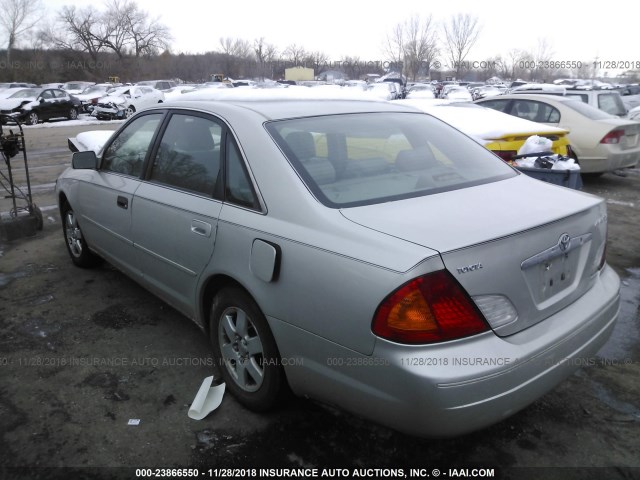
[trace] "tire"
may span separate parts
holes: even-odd
[[[102,262],[101,258],[89,250],[88,246],[77,221],[75,213],[72,209],[69,204],[65,204],[62,213],[62,227],[66,246],[71,259],[76,266],[83,268],[89,268],[97,266]]]
[[[135,113],[135,108],[132,106],[130,106],[126,108],[124,114],[125,112],[125,118],[129,118],[130,117]]]
[[[30,125],[37,125],[39,122],[39,117],[37,113],[32,111],[32,112],[29,113],[27,117],[27,124]]]
[[[214,354],[218,361],[226,386],[241,404],[254,411],[265,411],[273,408],[285,392],[285,377],[276,343],[264,316],[255,302],[245,291],[238,288],[228,288],[219,292],[214,299],[211,311],[210,324],[210,333]]]
[[[78,117],[78,111],[76,108],[72,107],[69,112],[68,117],[69,120],[76,120]]]

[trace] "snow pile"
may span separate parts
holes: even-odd
[[[362,90],[331,85],[311,87],[293,85],[286,88],[206,88],[184,93],[180,97],[181,101],[203,100],[216,101],[230,100],[235,101],[249,101],[270,100],[274,101],[285,100],[314,100],[318,99],[327,100],[381,100],[374,95]]]
[[[81,145],[85,147],[85,150],[93,150],[97,155],[112,135],[115,131],[105,130],[100,130],[98,131],[91,131],[79,133],[76,137],[76,142]]]

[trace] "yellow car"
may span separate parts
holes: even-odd
[[[531,136],[536,135],[550,139],[553,143],[552,149],[553,153],[565,156],[571,156],[571,148],[567,130],[515,117],[490,109],[467,103],[442,103],[408,99],[398,101],[415,107],[447,123],[476,140],[507,162],[511,161],[525,142]]]

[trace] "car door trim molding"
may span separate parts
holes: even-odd
[[[137,243],[134,243],[133,246],[137,249],[142,251],[148,254],[153,257],[158,259],[169,265],[174,267],[179,270],[186,273],[191,276],[196,277],[197,273],[173,261],[150,250]]]

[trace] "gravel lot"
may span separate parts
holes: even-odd
[[[204,377],[211,375],[213,362],[207,338],[190,322],[107,264],[93,271],[73,268],[65,249],[53,193],[54,180],[70,161],[65,139],[80,130],[117,127],[107,124],[87,127],[25,128],[35,202],[44,210],[44,228],[34,236],[0,245],[0,477],[49,478],[58,474],[71,478],[78,475],[49,467],[101,468],[78,471],[88,476],[136,478],[135,468],[200,467],[202,476],[208,468],[254,468],[270,466],[293,468],[401,468],[408,477],[410,468],[440,469],[444,476],[455,476],[448,470],[468,466],[494,469],[499,478],[570,478],[619,479],[640,478],[640,196],[640,169],[629,170],[625,177],[612,174],[585,180],[584,191],[607,198],[609,213],[608,261],[623,278],[623,311],[611,341],[566,382],[529,407],[496,426],[452,440],[426,440],[409,437],[305,399],[292,399],[273,414],[252,414],[226,395],[220,408],[201,422],[189,419],[186,413]],[[0,200],[0,211],[8,211],[7,200]],[[131,418],[140,420],[139,425],[128,425]],[[36,467],[27,473],[16,467]],[[521,200],[504,203],[515,208]]]

